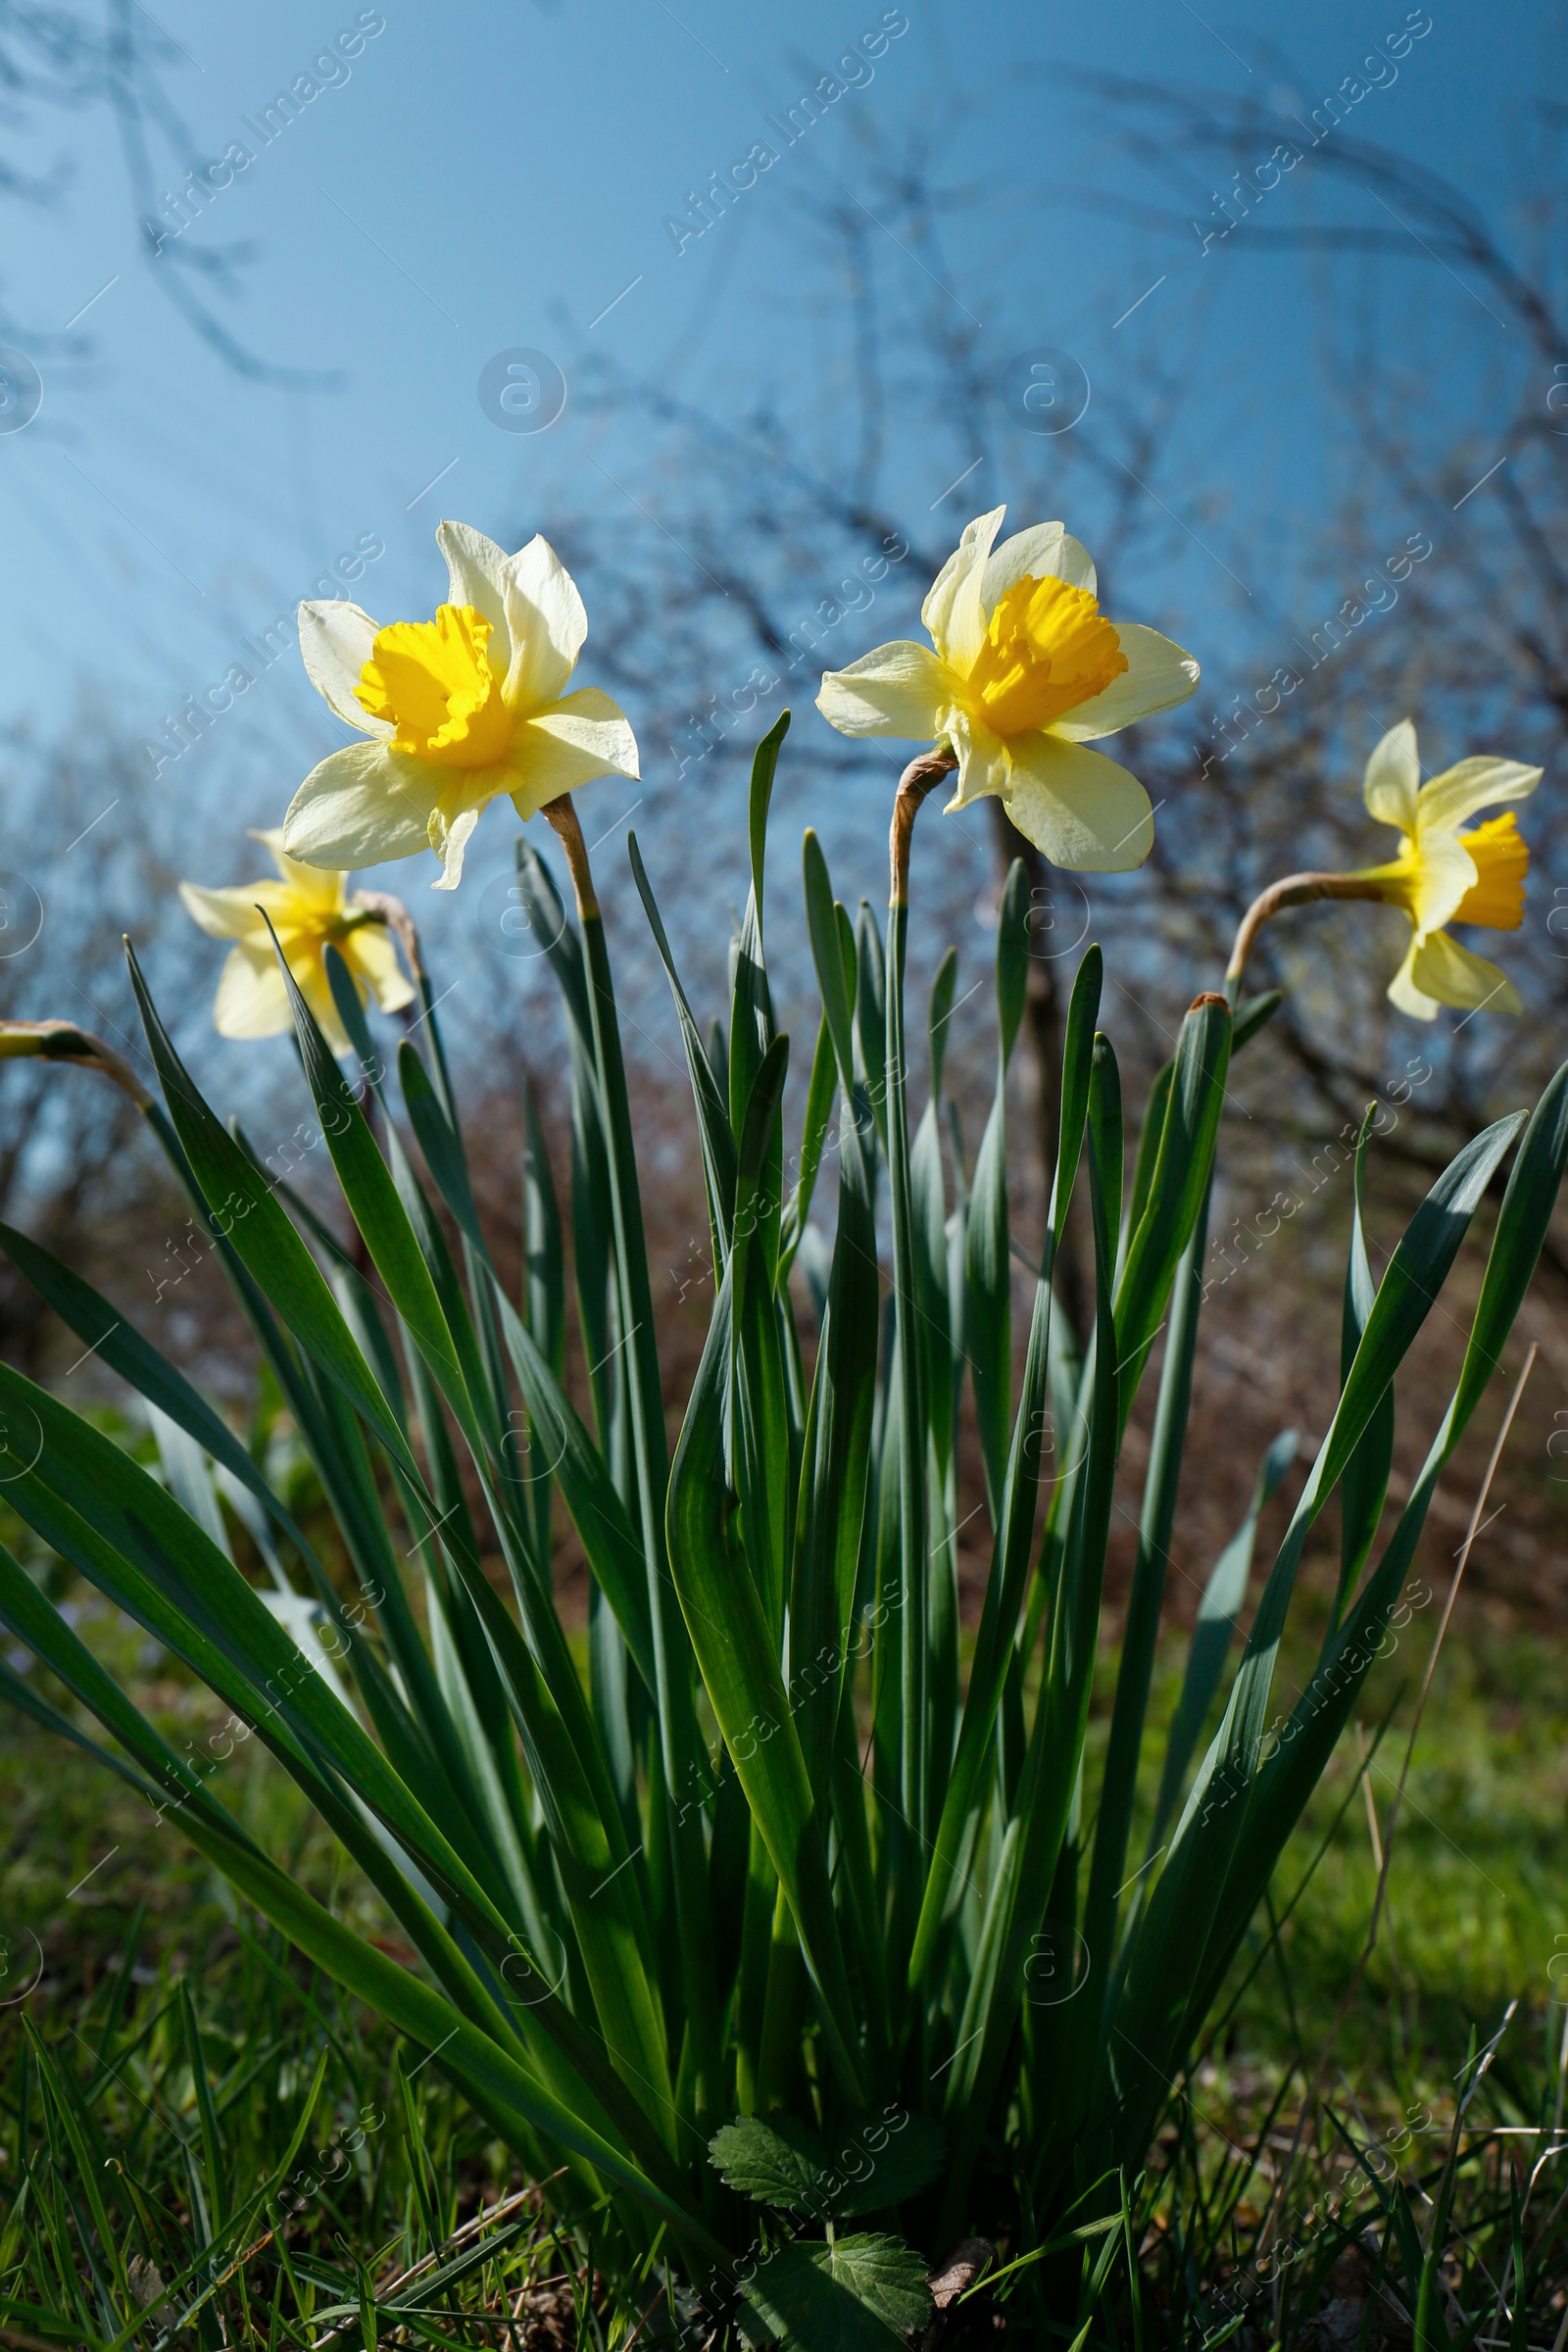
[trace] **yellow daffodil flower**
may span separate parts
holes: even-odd
[[[1372,817],[1400,830],[1401,850],[1391,863],[1362,870],[1356,879],[1379,885],[1378,895],[1406,911],[1413,929],[1409,949],[1387,993],[1396,1006],[1418,1019],[1433,1019],[1440,1004],[1520,1013],[1523,1004],[1517,989],[1496,966],[1451,939],[1445,926],[1452,922],[1512,931],[1521,926],[1529,853],[1511,809],[1465,832],[1459,828],[1482,808],[1528,798],[1542,777],[1543,769],[1490,757],[1470,757],[1421,785],[1415,727],[1407,718],[1384,735],[1365,771],[1364,800]]]
[[[616,704],[596,688],[565,691],[586,635],[586,615],[577,588],[547,542],[538,535],[514,557],[466,524],[444,521],[436,534],[450,573],[450,598],[430,620],[381,626],[349,602],[305,603],[299,610],[300,643],[307,673],[333,712],[368,740],[328,755],[301,785],[286,814],[283,838],[290,856],[314,866],[347,869],[434,849],[444,867],[435,888],[453,889],[461,878],[466,845],[485,806],[504,792],[524,820],[574,787],[605,773],[638,778],[638,753],[632,730]]]
[[[1055,522],[1033,526],[994,546],[1004,507],[971,520],[927,596],[920,613],[935,650],[908,640],[887,644],[823,679],[817,707],[833,727],[850,736],[890,736],[950,743],[957,763],[952,810],[991,794],[1000,797],[1015,826],[1059,867],[1116,872],[1140,865],[1152,845],[1152,813],[1148,794],[1130,771],[1085,745],[1190,698],[1199,682],[1199,664],[1176,644],[1146,626],[1106,621],[1099,609],[1095,567],[1084,547]]]
[[[213,1012],[218,1033],[230,1038],[259,1038],[286,1032],[294,1026],[286,989],[264,914],[270,918],[290,971],[334,1053],[344,1055],[351,1047],[333,1002],[322,956],[327,943],[335,946],[347,964],[363,1004],[372,992],[383,1010],[395,1010],[413,1001],[414,989],[399,967],[393,942],[383,922],[347,902],[347,874],[299,862],[284,852],[281,830],[253,832],[272,857],[281,878],[220,890],[181,882],[180,895],[188,912],[208,935],[235,942],[220,977]]]

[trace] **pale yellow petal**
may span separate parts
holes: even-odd
[[[587,635],[586,613],[576,585],[547,541],[537,534],[508,564],[506,609],[513,649],[511,667],[505,678],[504,697],[509,710],[525,713],[562,699]]]
[[[252,1039],[284,1033],[293,1025],[284,979],[270,941],[263,932],[261,947],[235,946],[224,964],[214,1004],[214,1024],[220,1034],[232,1039]]]
[[[355,691],[366,663],[370,660],[378,624],[362,609],[347,601],[302,602],[298,613],[299,647],[308,677],[337,716],[362,734],[386,740],[395,732],[391,721],[370,716],[357,699]]]
[[[339,1015],[325,969],[323,956],[318,944],[314,953],[289,959],[290,970],[330,1050],[335,1055],[344,1056],[352,1051],[351,1041]],[[356,989],[363,1004],[365,994],[363,988],[356,979]]]
[[[955,812],[985,797],[1005,797],[1009,789],[1012,770],[1007,747],[984,720],[956,707],[950,714],[947,731],[958,760],[954,792],[943,812]]]
[[[1417,943],[1450,919],[1478,878],[1474,860],[1453,831],[1432,830],[1419,835],[1411,900],[1407,907],[1414,925]]]
[[[265,927],[256,909],[255,890],[242,887],[216,889],[181,881],[178,892],[186,910],[208,935],[215,938],[234,940],[259,935],[265,937]]]
[[[296,792],[285,818],[283,837],[288,855],[309,864],[349,870],[415,854],[427,846],[430,813],[454,773],[374,742],[346,747],[319,762]]]
[[[1365,806],[1375,820],[1397,827],[1407,834],[1414,834],[1419,769],[1416,732],[1412,721],[1406,717],[1386,733],[1375,748],[1366,765],[1363,788]]]
[[[450,601],[454,606],[469,606],[490,622],[492,632],[486,655],[493,674],[504,679],[510,669],[513,650],[507,615],[507,590],[512,561],[497,544],[467,524],[446,519],[437,527],[437,543],[449,568]]]
[[[987,560],[981,587],[981,606],[988,618],[1006,589],[1025,576],[1058,578],[1092,595],[1098,594],[1096,568],[1086,549],[1057,520],[1029,527],[1002,542]]]
[[[1429,1022],[1435,1019],[1439,1008],[1438,1001],[1417,989],[1411,976],[1418,949],[1413,936],[1404,957],[1386,991],[1389,1001],[1409,1017]]]
[[[872,650],[842,671],[824,673],[816,708],[840,733],[856,737],[890,736],[930,742],[947,730],[948,715],[957,695],[957,682],[934,653],[913,641],[895,641]]]
[[[455,890],[461,882],[466,845],[477,823],[480,809],[470,805],[458,808],[454,814],[439,807],[430,813],[427,831],[428,844],[442,861],[443,871],[432,887],[441,890]]]
[[[393,937],[384,925],[372,922],[360,925],[335,944],[356,977],[370,989],[383,1012],[397,1010],[411,1002],[416,992],[400,965]]]
[[[1535,790],[1544,770],[1490,756],[1470,757],[1429,780],[1419,793],[1416,810],[1417,831],[1423,838],[1433,829],[1457,827],[1476,810],[1493,804],[1523,801]]]
[[[963,530],[958,548],[947,561],[922,605],[921,618],[939,654],[960,675],[967,675],[984,637],[986,621],[980,598],[984,573],[1005,508],[1001,507],[973,519]]]
[[[633,781],[639,778],[638,751],[633,731],[615,703],[600,690],[585,687],[526,719],[520,726],[502,778],[519,815],[526,819],[553,800],[599,776],[613,773]]]
[[[1446,1005],[1468,1010],[1481,1008],[1517,1015],[1524,1009],[1518,989],[1494,964],[1471,952],[1446,932],[1439,931],[1416,948],[1410,962],[1410,980],[1416,991]]]
[[[1072,871],[1127,871],[1143,863],[1153,844],[1152,810],[1146,789],[1129,770],[1098,753],[1040,732],[1015,739],[1008,745],[1013,769],[1005,798],[1008,814],[1019,829],[1056,865]]]
[[[301,910],[317,917],[333,914],[343,906],[346,891],[344,872],[310,865],[288,856],[283,847],[283,827],[267,829],[249,828],[250,837],[262,843],[272,857],[283,884],[301,903]]]
[[[1129,666],[1110,685],[1054,721],[1047,731],[1071,743],[1095,740],[1187,701],[1195,692],[1200,675],[1197,661],[1172,640],[1142,624],[1115,622],[1116,635]]]

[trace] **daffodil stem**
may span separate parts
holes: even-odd
[[[913,824],[922,801],[958,763],[953,751],[939,747],[915,759],[903,772],[896,797],[890,833],[891,906],[898,908],[906,905],[908,865]]]
[[[569,795],[563,795],[543,808],[542,812],[563,844],[574,890],[578,915],[585,920],[596,918],[600,911],[594,887],[588,852],[577,815]]]
[[[1237,932],[1226,976],[1226,994],[1234,1006],[1246,967],[1260,931],[1282,908],[1322,900],[1383,900],[1388,894],[1380,883],[1357,875],[1326,872],[1305,872],[1286,876],[1263,891],[1249,908]]]

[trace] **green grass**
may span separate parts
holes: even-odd
[[[123,2170],[105,2196],[124,2262],[153,2263],[167,2283],[200,2258],[201,2125],[177,1992],[189,1984],[217,2113],[226,2198],[240,2208],[277,2174],[323,2060],[285,2215],[275,2191],[245,2242],[285,2222],[198,2314],[193,2342],[307,2344],[327,2331],[318,2315],[405,2271],[481,2210],[524,2188],[522,2172],[433,2067],[414,2076],[412,2115],[403,2111],[395,2078],[422,2056],[290,1953],[205,1864],[94,1764],[10,1713],[0,1719],[0,1816],[10,1825],[0,1879],[12,1998],[0,2014],[0,2293],[10,2311],[58,2314],[67,2331],[12,2316],[9,2339],[66,2342],[87,2214],[85,2173],[45,2105],[24,2020],[89,2107],[105,2149]],[[1514,1998],[1520,2005],[1483,2087],[1476,2119],[1517,2127],[1505,2139],[1466,2141],[1454,2226],[1494,2257],[1509,2203],[1496,2170],[1528,2145],[1518,2129],[1552,2109],[1568,1994],[1545,1972],[1568,1943],[1568,1693],[1539,1634],[1496,1628],[1478,1605],[1451,1629],[1414,1758],[1391,1874],[1388,1927],[1332,2049],[1327,2100],[1363,2142],[1450,2118],[1472,2030],[1484,2045]],[[1151,2340],[1199,2342],[1182,2267],[1182,2225],[1200,2182],[1221,2201],[1206,2225],[1209,2296],[1232,2267],[1225,2205],[1241,2250],[1254,2242],[1274,2200],[1309,2246],[1300,2278],[1340,2262],[1334,2287],[1365,2295],[1376,2258],[1339,2255],[1333,2229],[1314,2241],[1298,2220],[1354,2171],[1321,2119],[1282,2180],[1304,2081],[1321,2068],[1342,1996],[1364,1943],[1376,1877],[1353,1747],[1331,1765],[1274,1889],[1280,1906],[1350,1795],[1304,1901],[1274,1942],[1263,1921],[1235,1969],[1234,1986],[1255,1970],[1192,2085],[1191,2103],[1162,2135],[1140,2262]],[[395,1942],[395,1930],[280,1770],[253,1747],[232,1759],[224,1799],[341,1917]],[[571,2305],[587,2302],[581,2248],[559,2249],[525,2202],[526,2230],[450,2289],[444,2310],[490,2314],[533,2279],[535,2342],[572,2341]],[[177,1746],[208,1724],[214,1702],[85,1588],[71,1587],[83,1633]],[[1367,1692],[1366,1725],[1397,1701],[1372,1776],[1383,1823],[1438,1611],[1420,1612]],[[1428,2129],[1401,2150],[1407,2177],[1431,2176],[1447,2143]],[[1549,2346],[1560,2319],[1561,2255],[1527,2340]],[[36,2194],[55,2155],[66,2197],[55,2230],[43,2224]],[[325,2152],[360,2127],[384,2115],[347,2164]],[[462,2340],[458,2322],[424,2317],[420,2341]],[[1379,2219],[1366,2178],[1346,2218]],[[1175,1702],[1170,1675],[1155,1685],[1154,1721]],[[1262,2163],[1242,2171],[1231,2151],[1261,2141]],[[301,2182],[342,2165],[343,2177],[302,2196]],[[1310,2307],[1278,2316],[1296,2341]]]

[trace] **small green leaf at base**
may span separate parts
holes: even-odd
[[[794,2119],[779,2114],[768,2123],[751,2116],[719,2129],[710,2143],[710,2160],[728,2186],[755,2201],[783,2210],[822,2214],[832,2209],[826,2193],[831,2183],[825,2147],[816,2133]]]
[[[849,2130],[842,2147],[831,2150],[812,2128],[786,2115],[742,2118],[720,2130],[710,2143],[710,2160],[731,2188],[765,2206],[838,2220],[851,2219],[898,2206],[929,2184],[941,2169],[947,2141],[939,2126],[930,2119],[906,2113],[899,2129],[887,2128],[883,2147],[872,2151],[863,2131]]]
[[[818,2352],[887,2352],[928,2322],[934,2312],[922,2258],[894,2237],[859,2233],[831,2243],[793,2243],[780,2247],[763,2260],[748,2285],[745,2315],[749,2336]]]

